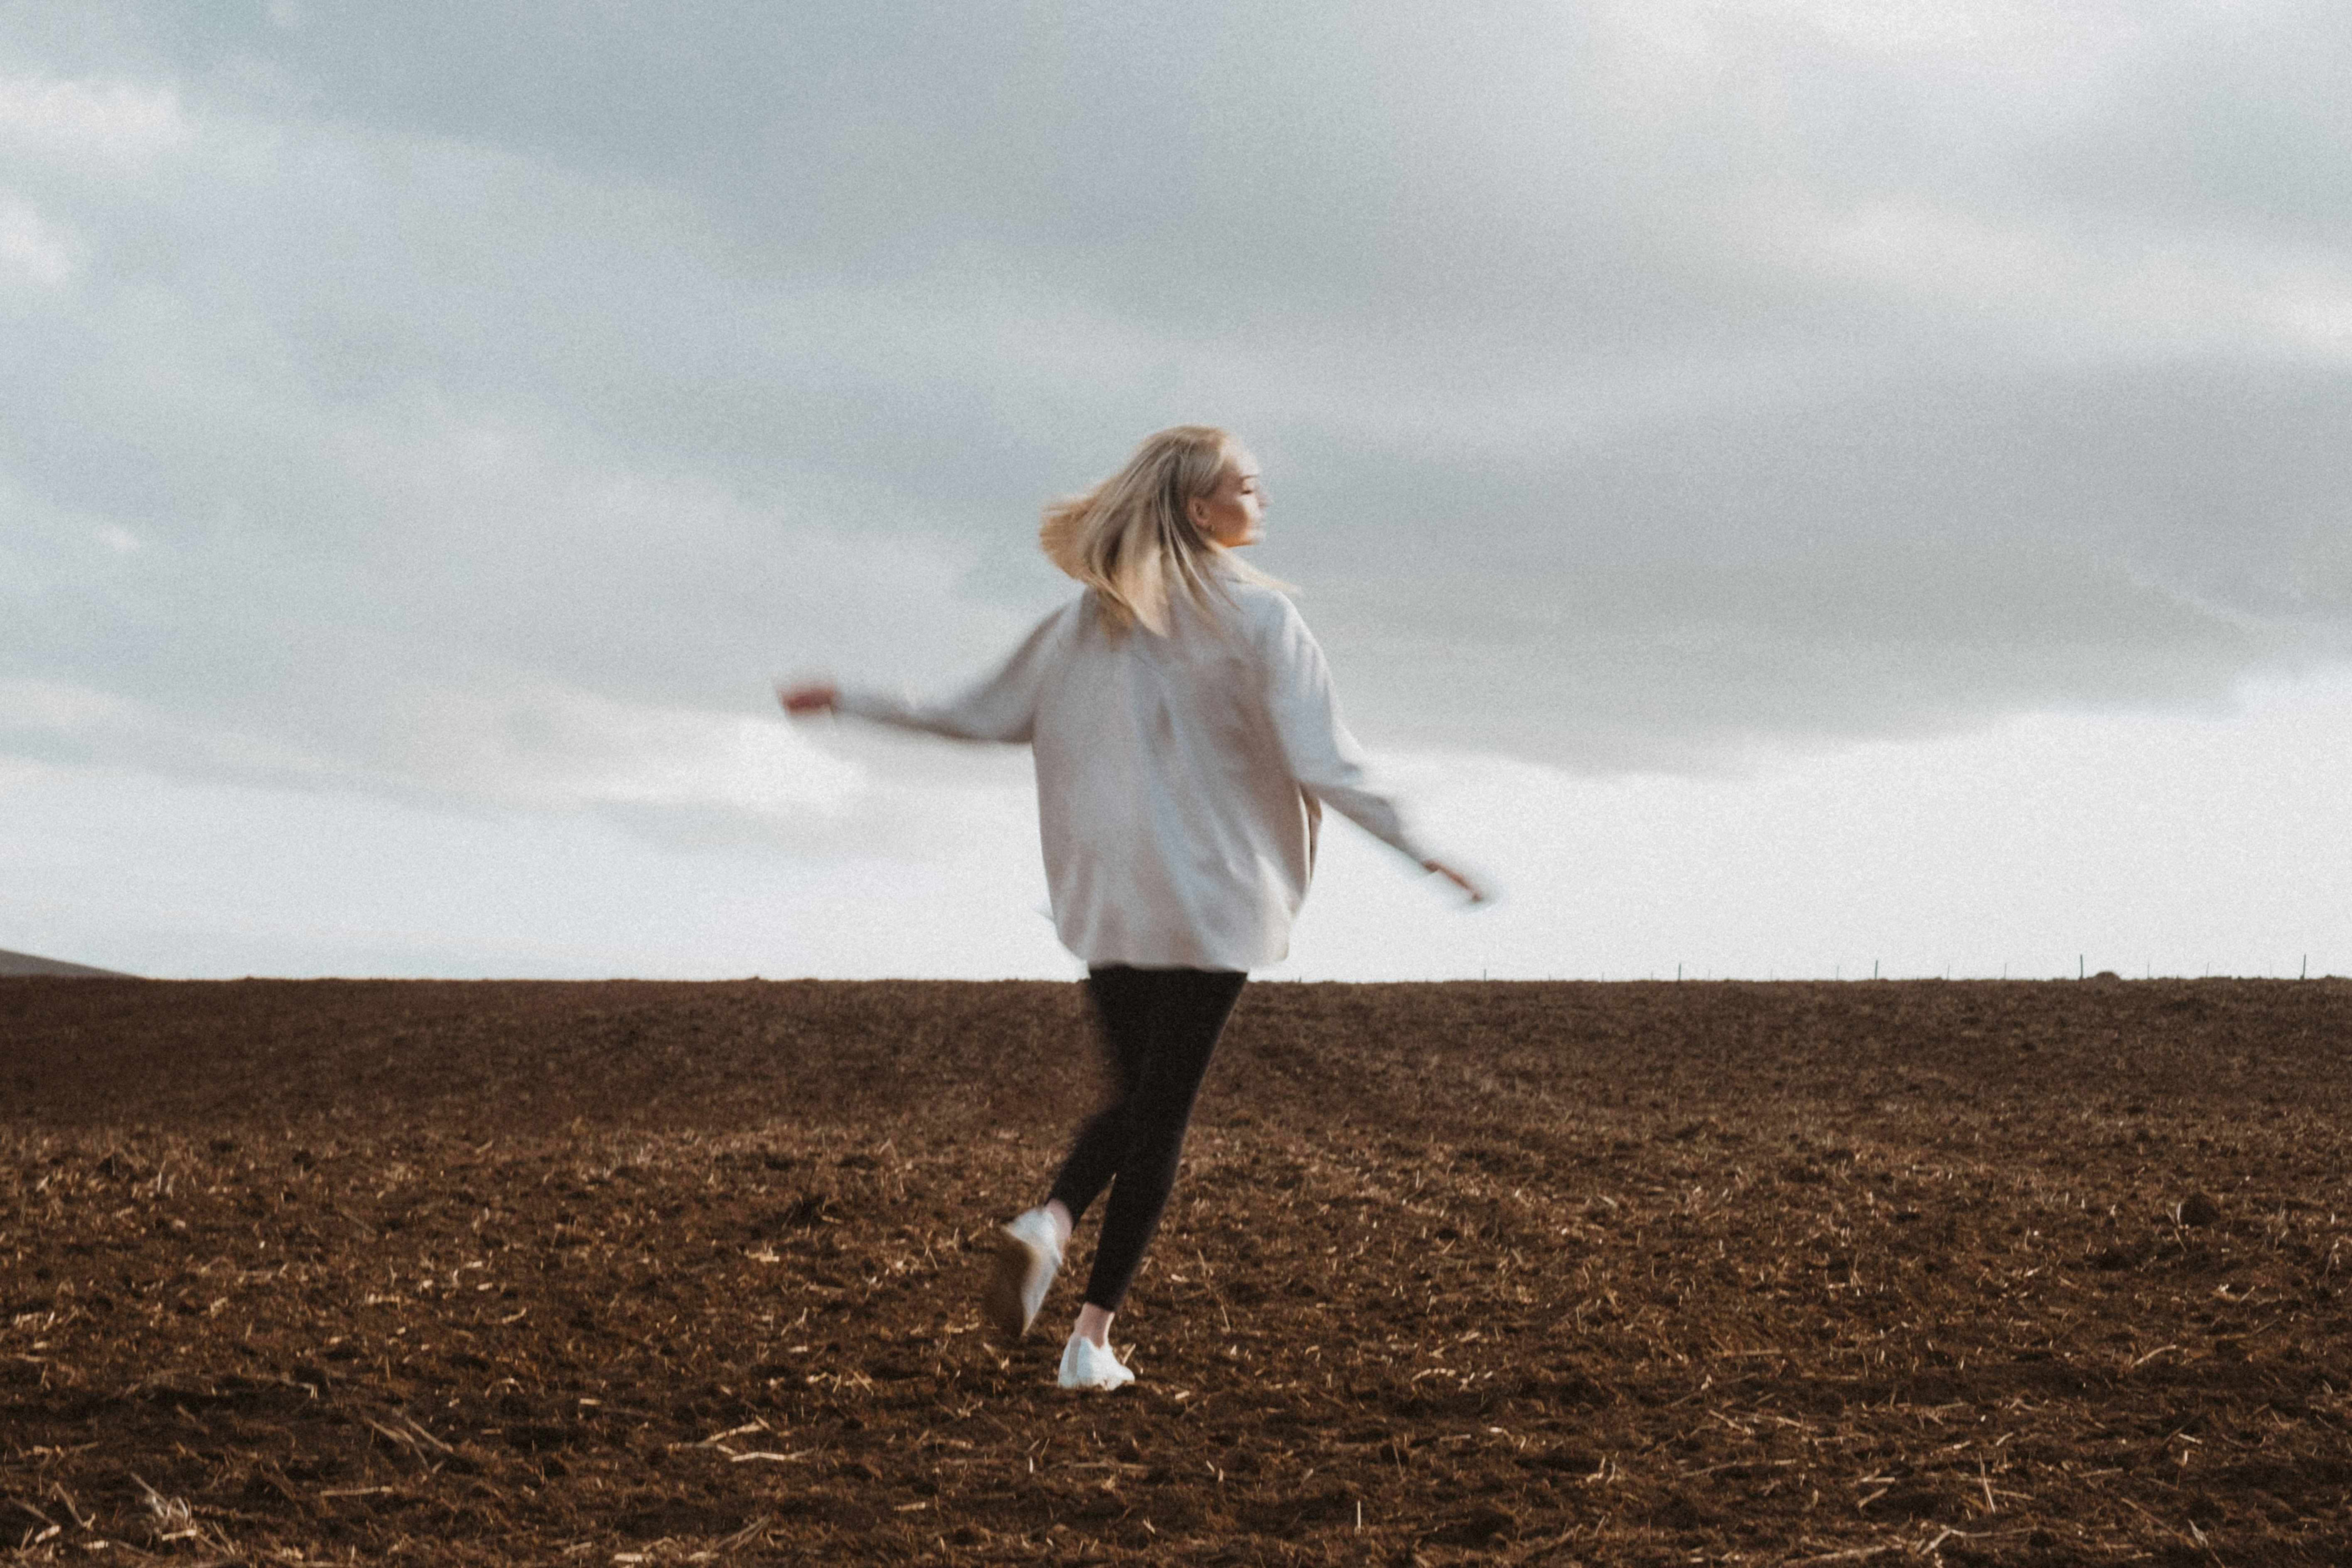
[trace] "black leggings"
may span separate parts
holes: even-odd
[[[1081,1129],[1050,1194],[1066,1205],[1075,1222],[1107,1184],[1112,1187],[1085,1296],[1085,1302],[1114,1313],[1120,1306],[1160,1219],[1171,1190],[1192,1110],[1222,1029],[1247,978],[1242,972],[1101,966],[1090,969],[1087,981],[1113,1079],[1113,1099]]]

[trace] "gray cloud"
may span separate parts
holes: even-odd
[[[1366,731],[1606,767],[1717,767],[1753,752],[1968,724],[2023,709],[2220,704],[2244,678],[2345,658],[2352,608],[2345,512],[2352,293],[2336,71],[2352,23],[2323,7],[1633,5],[1598,7],[1196,6],[19,6],[0,40],[0,657],[20,681],[0,742],[30,754],[501,799],[651,756],[676,733],[647,716],[755,710],[770,669],[819,661],[890,679],[946,680],[989,655],[1063,590],[1029,543],[1036,503],[1108,468],[1141,432],[1182,417],[1231,422],[1260,447],[1276,498],[1265,565],[1300,583]]]

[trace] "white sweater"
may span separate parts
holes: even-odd
[[[842,712],[957,738],[1033,745],[1043,850],[1059,940],[1087,963],[1245,971],[1286,956],[1290,925],[1309,885],[1323,802],[1418,862],[1430,858],[1410,835],[1394,802],[1370,785],[1361,750],[1341,721],[1326,658],[1290,600],[1280,592],[1221,575],[1232,603],[1211,618],[1178,594],[1167,637],[1134,627],[1115,639],[1105,633],[1091,590],[1046,617],[998,670],[945,703],[923,703],[869,691],[843,691]]]

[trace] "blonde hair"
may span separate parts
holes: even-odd
[[[1247,565],[1202,532],[1189,517],[1189,502],[1213,494],[1238,442],[1221,427],[1188,425],[1167,428],[1146,438],[1118,472],[1081,493],[1054,500],[1043,510],[1040,547],[1057,568],[1097,592],[1105,628],[1115,636],[1135,624],[1163,637],[1170,631],[1170,606],[1180,591],[1205,612],[1227,594],[1211,568],[1221,565],[1242,579],[1286,592],[1289,586]]]

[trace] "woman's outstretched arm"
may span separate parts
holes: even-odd
[[[1001,667],[948,700],[932,702],[879,691],[843,688],[826,678],[775,684],[780,704],[794,716],[834,710],[896,726],[962,740],[1023,743],[1032,740],[1040,684],[1052,649],[1072,611],[1066,607],[1041,622]]]
[[[1328,664],[1301,616],[1284,600],[1284,613],[1266,649],[1269,710],[1289,768],[1303,787],[1374,835],[1458,887],[1473,903],[1486,901],[1487,892],[1463,872],[1431,855],[1411,833],[1395,802],[1374,785],[1360,746],[1341,719]]]

